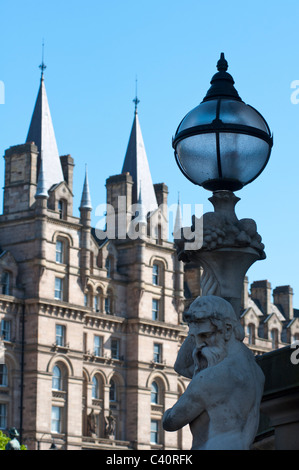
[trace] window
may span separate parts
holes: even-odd
[[[87,351],[87,333],[83,333],[83,352],[86,353]]]
[[[59,300],[63,300],[63,279],[61,278],[57,278],[56,276],[55,281],[55,291],[54,295],[55,299]]]
[[[66,329],[64,325],[56,325],[56,345],[64,347],[66,344],[65,340],[66,338]]]
[[[64,245],[63,241],[59,240],[57,240],[56,243],[56,262],[61,264],[64,263]]]
[[[87,307],[92,307],[92,291],[91,287],[88,287],[87,290],[84,295],[84,306]]]
[[[58,206],[59,218],[61,219],[65,219],[66,217],[66,201],[64,200],[59,200],[58,202]]]
[[[95,399],[99,399],[99,384],[98,380],[96,376],[95,375],[92,379],[92,398]]]
[[[11,276],[9,272],[5,271],[2,274],[1,282],[2,284],[2,294],[5,295],[10,295],[11,285],[10,287],[11,281]]]
[[[159,300],[157,299],[152,299],[152,320],[159,320]]]
[[[0,364],[0,387],[7,387],[8,385],[8,373],[7,366],[4,364]]]
[[[105,313],[108,314],[112,314],[112,302],[110,294],[108,294],[108,295],[105,299]]]
[[[51,421],[51,432],[56,433],[61,433],[61,407],[56,406],[52,406]]]
[[[55,390],[62,390],[62,377],[60,368],[56,365],[55,365],[53,369],[52,384],[52,389]]]
[[[153,358],[154,362],[159,363],[163,362],[162,361],[162,345],[157,343],[156,343],[154,345],[154,351]]]
[[[278,330],[275,328],[271,330],[271,334],[272,346],[273,349],[277,349],[278,348],[279,334]]]
[[[111,358],[115,359],[119,359],[119,351],[120,347],[119,340],[117,339],[111,339]]]
[[[248,324],[247,328],[248,340],[250,345],[254,345],[255,343],[255,325],[253,324]]]
[[[96,312],[101,312],[102,308],[102,290],[99,288],[98,288],[94,297],[94,308]]]
[[[158,404],[159,402],[159,390],[158,386],[156,382],[153,382],[151,386],[151,403],[154,404]]]
[[[162,228],[161,224],[159,224],[156,229],[156,243],[160,245],[162,245]]]
[[[158,444],[159,442],[158,436],[159,426],[159,421],[157,420],[151,420],[151,427],[150,438],[150,442],[153,444]]]
[[[102,343],[103,345],[102,337],[100,336],[94,336],[94,355],[99,357],[102,356]]]
[[[94,310],[97,312],[99,312],[99,300],[98,295],[95,295],[94,298]]]
[[[110,383],[109,398],[110,402],[116,402],[117,400],[117,396],[116,385],[113,379],[111,379]]]
[[[159,285],[159,265],[155,264],[154,263],[152,270],[152,281],[153,285]]]
[[[299,341],[299,333],[295,333],[293,336],[293,342]]]
[[[11,337],[11,322],[6,320],[2,320],[1,325],[1,330],[0,337],[5,341],[10,341]]]
[[[105,266],[107,271],[107,278],[111,278],[111,261],[109,257],[107,257]]]
[[[5,404],[0,404],[0,429],[2,430],[6,430],[7,426],[7,405]]]

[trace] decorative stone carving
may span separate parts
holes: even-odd
[[[110,409],[109,414],[106,418],[105,416],[106,427],[105,432],[106,432],[106,436],[110,439],[115,439],[116,425],[116,419],[113,415],[111,410]]]
[[[180,232],[175,234],[175,242],[179,260],[186,263],[190,262],[203,268],[204,272],[201,284],[202,295],[217,295],[227,300],[233,305],[237,318],[239,318],[244,277],[248,269],[255,261],[265,259],[264,245],[261,241],[261,237],[258,233],[255,221],[251,219],[238,219],[235,213],[235,205],[240,199],[233,193],[229,191],[216,191],[210,199],[214,207],[214,212],[205,213],[198,223],[194,215],[192,225],[189,229],[185,227]],[[190,243],[190,239],[197,228],[203,228],[201,249],[195,250],[186,249],[186,242]],[[201,239],[198,232],[195,239]]]
[[[19,450],[21,449],[20,444],[17,438],[19,435],[18,431],[14,427],[9,429],[9,436],[11,440],[6,444],[5,449],[6,450]]]
[[[219,297],[211,295],[197,298],[190,306],[185,318],[189,326],[189,333],[180,350],[175,365],[175,369],[179,374],[192,379],[186,390],[173,407],[165,412],[163,419],[163,426],[166,431],[176,431],[189,423],[193,438],[192,450],[249,450],[258,429],[260,404],[264,385],[264,376],[252,353],[243,343],[244,334],[242,326],[236,318],[234,310],[229,302]]]

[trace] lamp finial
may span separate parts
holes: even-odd
[[[228,63],[225,58],[223,51],[220,56],[220,58],[217,63],[217,67],[218,71],[222,71],[226,72],[228,68]]]

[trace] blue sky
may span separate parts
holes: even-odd
[[[291,82],[299,80],[298,29],[299,5],[298,0],[241,2],[232,0],[208,2],[204,0],[109,0],[59,0],[1,0],[0,57],[0,79],[5,85],[5,104],[0,106],[0,149],[3,156],[6,148],[25,141],[39,85],[42,40],[45,40],[45,81],[60,155],[70,153],[75,160],[75,216],[79,205],[86,162],[88,167],[93,207],[105,202],[105,181],[108,176],[120,173],[133,120],[136,74],[138,78],[139,117],[154,183],[165,182],[169,188],[169,203],[176,203],[179,190],[182,203],[203,204],[205,213],[213,208],[207,198],[212,194],[186,180],[176,165],[170,141],[179,123],[186,113],[200,103],[207,90],[221,52],[225,53],[237,89],[242,99],[260,111],[268,122],[274,136],[274,147],[268,165],[260,177],[237,194],[241,199],[236,208],[238,217],[254,218],[266,247],[267,259],[256,263],[248,270],[249,281],[268,279],[274,287],[289,284],[295,289],[294,306],[299,308],[298,244],[299,222],[299,150],[298,146],[299,106],[291,102]],[[4,181],[4,160],[0,166],[0,180]]]

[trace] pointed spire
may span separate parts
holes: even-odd
[[[180,199],[180,193],[178,193],[178,199],[177,210],[176,214],[174,227],[173,234],[174,238],[181,238],[181,229],[183,224],[182,223],[182,217]]]
[[[43,162],[43,158],[41,154],[41,159],[39,173],[38,177],[37,188],[35,196],[35,198],[40,197],[47,197],[47,199],[49,195],[48,194],[47,186],[45,178]]]
[[[149,212],[156,210],[158,206],[149,166],[141,130],[137,110],[137,105],[139,101],[136,95],[135,101],[135,114],[128,145],[122,171],[122,173],[129,172],[133,179],[134,185],[133,183],[132,200],[133,204],[137,202],[141,194],[145,215]]]
[[[48,190],[55,184],[57,184],[64,180],[62,169],[57,146],[52,120],[44,81],[43,74],[46,67],[44,63],[44,59],[43,58],[40,67],[42,71],[39,90],[26,140],[26,142],[34,142],[39,151],[38,164],[38,169],[40,168],[41,162],[41,153],[43,156],[43,169]]]
[[[80,211],[81,209],[85,209],[92,210],[92,206],[91,201],[89,186],[87,170],[87,164],[86,166],[85,173],[85,177],[82,195],[80,207]]]

